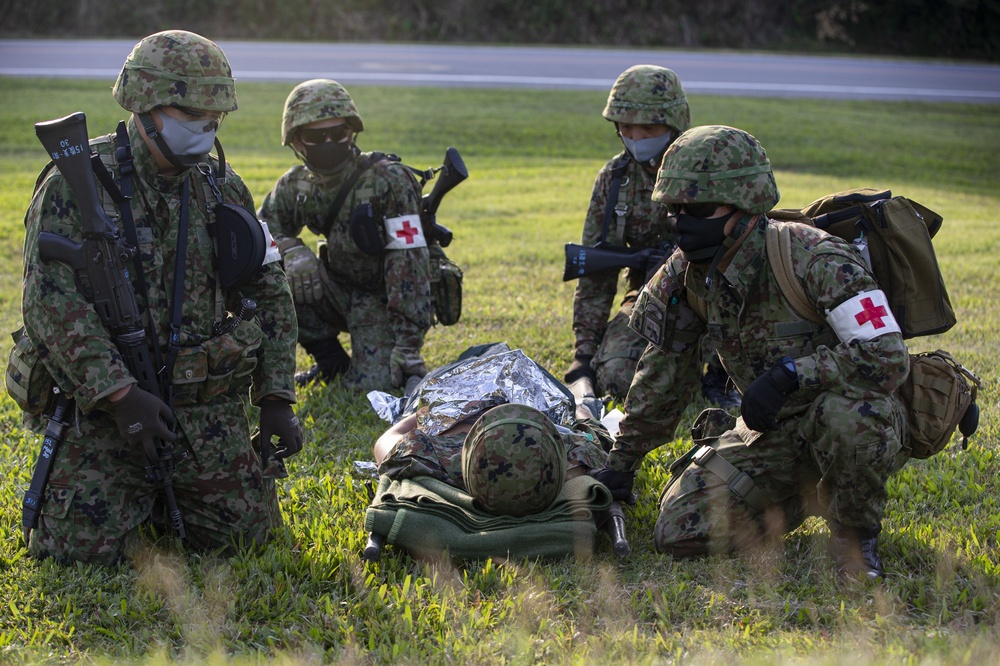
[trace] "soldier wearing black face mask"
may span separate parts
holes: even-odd
[[[282,122],[282,144],[290,147],[303,163],[293,167],[278,180],[259,208],[259,216],[268,222],[277,243],[295,302],[300,342],[316,363],[311,369],[296,374],[297,385],[341,376],[345,385],[362,390],[399,388],[411,377],[425,373],[421,352],[425,332],[432,323],[429,253],[419,218],[421,187],[409,169],[379,153],[362,153],[355,141],[365,127],[352,97],[338,82],[318,78],[297,85],[286,99]],[[358,247],[351,232],[351,219],[362,213],[385,239],[385,250],[374,255]],[[317,253],[305,245],[299,236],[305,227],[320,237]],[[352,353],[348,356],[339,339],[341,332],[350,335]]]
[[[674,217],[667,209],[651,200],[657,170],[662,156],[672,141],[690,126],[690,112],[684,90],[676,74],[669,69],[653,65],[636,65],[623,72],[612,87],[602,116],[613,124],[624,150],[609,161],[597,176],[582,233],[581,245],[671,251],[675,242]],[[627,322],[639,290],[647,278],[646,272],[629,269],[626,275],[627,287],[617,308],[615,303],[620,271],[609,270],[580,278],[575,291],[573,309],[574,357],[565,377],[567,384],[574,384],[582,379],[589,380],[597,396],[607,395],[623,401],[646,341],[628,328]],[[701,387],[704,396],[717,405],[727,408],[739,405],[739,394],[728,386],[728,376],[711,349],[705,348],[706,368]]]
[[[677,213],[677,250],[642,289],[629,324],[648,341],[629,390],[618,436],[604,467],[594,475],[617,496],[628,496],[645,456],[663,444],[682,419],[697,380],[701,337],[714,338],[719,357],[743,395],[739,418],[719,410],[705,410],[691,428],[695,447],[670,465],[671,477],[660,496],[653,543],[661,551],[681,558],[755,548],[797,528],[809,515],[823,517],[829,527],[835,566],[841,578],[878,579],[886,574],[877,547],[888,496],[886,482],[910,458],[908,428],[898,390],[909,372],[909,353],[888,301],[860,254],[849,243],[806,224],[789,224],[788,262],[808,305],[822,320],[807,319],[789,300],[769,258],[768,215],[780,198],[767,154],[754,136],[730,126],[690,128],[666,150],[652,198]]]

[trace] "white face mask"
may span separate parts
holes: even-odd
[[[657,137],[635,140],[630,139],[623,136],[621,138],[624,145],[627,150],[638,163],[645,163],[655,159],[662,155],[672,139],[672,132],[668,131],[664,134]]]
[[[159,133],[163,140],[175,156],[203,156],[208,154],[213,147],[218,126],[218,119],[202,119],[187,121],[182,121],[161,112],[159,116],[162,122],[163,126]]]

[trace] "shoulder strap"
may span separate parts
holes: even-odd
[[[630,162],[630,157],[626,151],[611,169],[611,183],[606,204],[600,242],[602,246],[606,244],[612,221],[617,216],[616,223],[615,237],[617,245],[624,245],[624,227],[622,223],[627,212],[627,202],[619,201],[623,178]]]
[[[782,293],[792,306],[795,311],[806,319],[821,324],[824,320],[810,303],[802,287],[794,273],[791,255],[791,235],[788,226],[780,223],[768,222],[766,229],[766,250],[769,264]]]
[[[326,238],[347,198],[361,175],[384,155],[380,153],[372,153],[370,157],[362,157],[354,170],[345,182],[339,191],[326,216],[320,235],[324,238]]]

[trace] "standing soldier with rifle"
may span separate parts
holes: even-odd
[[[128,556],[141,524],[169,528],[192,549],[224,549],[263,542],[281,522],[273,476],[283,470],[281,459],[301,449],[302,433],[293,409],[295,315],[288,286],[265,228],[254,218],[252,196],[237,174],[227,167],[215,133],[227,113],[237,110],[235,84],[227,58],[215,43],[191,32],[170,30],[143,38],[129,55],[112,92],[117,102],[133,115],[113,133],[88,142],[83,113],[35,126],[52,160],[41,175],[25,219],[23,329],[7,370],[7,388],[24,411],[28,427],[47,436],[24,505],[24,531],[31,555],[111,565]],[[246,399],[260,408],[259,452],[251,441]],[[208,154],[214,143],[220,158]]]
[[[282,140],[303,162],[281,176],[261,205],[259,214],[274,232],[293,294],[299,323],[299,341],[316,362],[310,370],[296,374],[296,383],[303,386],[315,380],[327,382],[342,375],[344,385],[362,390],[398,388],[427,372],[421,354],[425,333],[432,324],[430,249],[437,243],[421,225],[421,188],[413,172],[394,156],[376,152],[361,153],[355,141],[365,125],[348,91],[334,80],[314,79],[296,85],[285,102],[281,128]],[[318,252],[314,252],[298,237],[305,227],[319,237]],[[351,354],[346,353],[337,336],[344,332],[350,334]]]
[[[673,217],[651,198],[661,157],[673,139],[690,127],[690,112],[685,93],[675,72],[655,65],[635,65],[619,75],[611,90],[602,117],[614,123],[625,150],[608,162],[597,176],[582,235],[582,247],[567,245],[567,280],[580,276],[574,296],[573,327],[575,338],[574,359],[564,379],[571,387],[581,379],[588,379],[597,395],[608,395],[623,401],[647,342],[628,328],[628,319],[640,288],[674,248]],[[703,379],[703,394],[718,405],[728,407],[739,405],[738,393],[726,389],[728,377],[711,350],[707,350],[708,369]],[[597,247],[614,260],[593,270],[570,270],[581,250]],[[628,265],[627,288],[618,312],[609,320],[616,294],[620,270]]]

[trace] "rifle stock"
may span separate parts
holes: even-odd
[[[437,223],[436,218],[436,213],[443,197],[455,187],[468,178],[468,171],[457,149],[449,147],[446,151],[442,166],[438,170],[440,174],[431,192],[423,196],[421,203],[421,220],[425,231],[432,239],[436,239],[442,247],[448,247],[453,237],[453,233],[446,227]]]
[[[139,387],[163,400],[163,395],[147,342],[127,264],[137,251],[127,245],[116,226],[103,210],[92,168],[85,114],[78,112],[63,118],[35,124],[36,134],[70,189],[80,212],[85,239],[80,244],[48,232],[39,233],[39,253],[43,260],[61,262],[73,268],[79,284],[83,277],[82,289],[111,336]],[[172,526],[180,539],[185,537],[184,523],[172,487],[173,453],[169,443],[158,441],[147,451],[147,479],[160,484]]]

